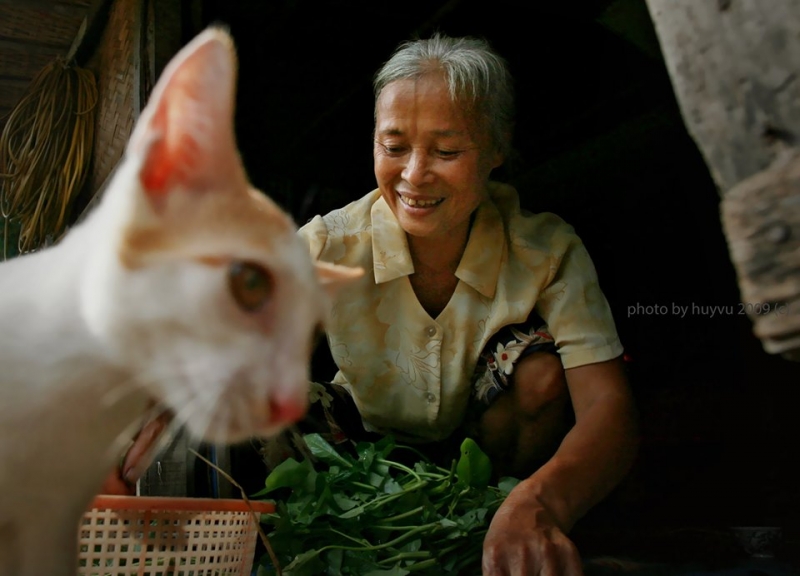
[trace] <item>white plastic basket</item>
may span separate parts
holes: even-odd
[[[249,576],[253,565],[257,535],[257,524],[247,503],[241,500],[118,496],[98,496],[84,516],[79,531],[78,576]],[[273,512],[274,507],[269,503],[251,502],[257,518],[263,513]]]

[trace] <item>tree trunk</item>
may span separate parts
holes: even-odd
[[[800,360],[800,147],[800,1],[790,0],[646,0],[686,126],[703,155],[721,195],[721,216],[732,260],[737,273],[743,308],[754,322],[754,330],[767,352]]]

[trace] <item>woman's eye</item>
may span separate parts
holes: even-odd
[[[262,308],[270,299],[274,291],[274,279],[271,273],[263,267],[255,263],[240,261],[231,263],[228,273],[229,288],[234,299],[241,309],[247,312],[255,312]]]
[[[447,159],[448,158],[454,158],[458,156],[461,152],[460,150],[437,150],[437,154],[439,157]]]
[[[390,156],[396,156],[400,155],[404,153],[406,148],[403,146],[398,145],[380,144],[386,154]]]

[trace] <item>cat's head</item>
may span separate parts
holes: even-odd
[[[236,59],[232,41],[225,31],[213,27],[196,37],[167,66],[133,132],[124,159],[96,212],[85,223],[93,243],[82,288],[82,308],[91,330],[107,348],[110,356],[134,375],[133,381],[119,384],[119,395],[139,385],[172,409],[194,434],[215,442],[237,442],[251,436],[273,434],[305,413],[308,395],[308,370],[313,338],[329,314],[330,292],[362,271],[313,262],[291,219],[273,202],[250,185],[238,153],[234,133]]]

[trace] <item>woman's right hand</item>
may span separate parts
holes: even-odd
[[[484,576],[583,576],[581,558],[574,544],[557,524],[554,518],[524,484],[532,482],[528,479],[516,487],[498,510],[492,521],[484,542],[482,564]]]

